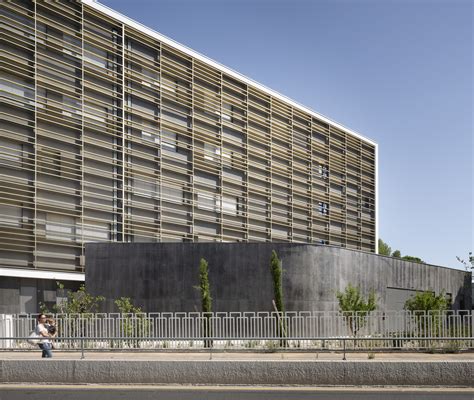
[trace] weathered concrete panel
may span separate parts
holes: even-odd
[[[237,361],[166,361],[78,360],[52,360],[0,360],[0,383],[35,383],[42,382],[68,384],[94,383],[125,384],[219,384],[242,385],[329,385],[341,386],[400,385],[423,386],[472,387],[473,361],[412,361],[408,362],[398,361]]]
[[[337,310],[335,291],[344,289],[349,283],[360,287],[366,293],[375,288],[378,298],[379,310],[391,309],[385,302],[387,287],[400,289],[445,291],[452,294],[455,309],[471,307],[470,273],[431,265],[414,263],[368,253],[326,246],[284,243],[95,243],[86,245],[86,286],[91,293],[104,295],[107,299],[102,311],[116,311],[113,300],[123,296],[131,298],[147,312],[169,311],[200,311],[200,296],[197,290],[200,258],[205,258],[209,264],[209,273],[214,311],[272,311],[273,288],[269,263],[271,252],[274,248],[283,262],[283,290],[287,310]]]

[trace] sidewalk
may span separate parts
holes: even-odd
[[[182,352],[160,351],[152,352],[123,352],[107,351],[99,352],[85,350],[84,355],[86,360],[148,361],[206,361],[210,360],[237,361],[282,361],[343,361],[343,352],[275,352],[271,353],[245,352],[222,352],[218,351]],[[373,352],[374,359],[368,359],[368,352],[346,352],[347,361],[395,361],[399,362],[420,361],[426,362],[453,361],[474,361],[474,352],[467,352],[454,354],[450,353],[439,354],[402,352],[384,353]],[[41,358],[41,349],[36,351],[0,351],[0,360],[35,360]],[[67,351],[53,350],[53,357],[57,360],[81,360],[81,351]]]

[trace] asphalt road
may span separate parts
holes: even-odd
[[[55,386],[46,387],[43,385],[34,387],[26,385],[2,385],[0,389],[0,400],[87,400],[115,400],[119,399],[156,400],[230,400],[234,399],[245,400],[270,400],[281,399],[304,400],[308,399],[327,400],[373,400],[380,399],[393,400],[397,399],[410,400],[472,400],[474,396],[474,389],[446,389],[442,388],[424,389],[396,388],[321,388],[271,387],[196,387],[164,386],[157,387],[149,386],[136,387],[130,386],[69,386],[65,387]]]

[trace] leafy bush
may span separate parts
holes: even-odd
[[[120,321],[119,320],[120,331],[123,337],[144,337],[149,335],[150,324],[141,308],[134,305],[129,297],[121,297],[114,302],[122,315]],[[134,341],[129,343],[135,347],[139,347],[139,341]]]
[[[447,311],[449,304],[443,290],[437,297],[433,291],[424,291],[422,292],[417,292],[413,295],[405,302],[404,309],[411,311]]]
[[[444,313],[449,307],[449,303],[443,290],[437,297],[433,291],[425,291],[421,292],[417,292],[406,301],[404,307],[407,310],[412,312],[418,330],[422,335],[426,336],[427,334],[435,336],[439,336],[442,319],[446,317]],[[426,319],[428,319],[430,323],[426,324]]]
[[[340,310],[344,316],[347,325],[355,337],[358,331],[366,325],[367,321],[366,317],[369,312],[373,311],[377,308],[376,301],[376,296],[374,291],[370,291],[367,301],[362,295],[359,287],[355,287],[350,284],[346,287],[344,292],[336,291],[336,296],[338,300]]]

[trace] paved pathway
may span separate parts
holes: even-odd
[[[177,360],[182,361],[211,360],[241,361],[264,360],[270,360],[274,361],[278,360],[297,361],[323,360],[333,361],[342,360],[344,354],[332,352],[282,352],[266,353],[244,352],[136,352],[122,352],[108,351],[100,352],[86,351],[84,354],[86,360],[129,360],[170,361]],[[394,353],[372,353],[375,361],[457,361],[461,360],[470,361],[474,361],[474,352],[470,352],[454,354],[440,354],[396,352]],[[41,350],[36,351],[4,351],[0,352],[0,360],[29,360],[41,358]],[[81,358],[81,352],[60,351],[53,351],[53,356],[55,359],[76,360]],[[361,361],[365,360],[370,361],[366,352],[358,353],[346,353],[346,359]]]

